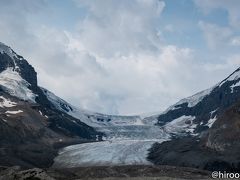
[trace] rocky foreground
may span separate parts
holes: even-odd
[[[42,169],[36,168],[24,170],[17,166],[12,167],[0,167],[0,180],[23,180],[28,179],[41,180],[65,180],[88,179],[92,180],[103,179],[101,180],[107,179],[116,180],[120,179],[139,180],[143,179],[146,180],[156,180],[180,179],[211,179],[211,173],[207,171],[204,171],[196,169],[188,168],[183,168],[168,166],[114,166],[90,167],[86,167],[63,169]]]

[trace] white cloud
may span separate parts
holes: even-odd
[[[89,1],[76,0],[77,4],[86,11],[84,18],[80,18],[75,31],[67,31],[56,26],[48,26],[31,20],[36,16],[44,10],[44,3],[40,1],[34,1],[37,5],[26,4],[29,10],[25,11],[22,4],[16,0],[15,5],[0,6],[0,40],[12,46],[18,52],[28,59],[38,72],[40,84],[54,92],[61,97],[76,105],[98,112],[128,114],[162,110],[177,100],[209,86],[222,79],[225,74],[215,75],[215,71],[209,71],[201,62],[193,49],[185,47],[180,47],[163,43],[161,30],[171,30],[173,26],[158,27],[165,5],[163,1],[154,0],[112,1],[108,0],[104,1],[95,0]],[[206,30],[206,36],[209,40],[210,46],[218,46],[214,43],[224,41],[231,34],[229,30],[217,26],[202,22],[201,27]],[[227,33],[226,37],[216,37],[213,35],[221,35]],[[26,0],[23,2],[31,2]]]
[[[240,46],[240,36],[235,36],[237,37],[233,37],[231,40],[231,45],[236,46]]]

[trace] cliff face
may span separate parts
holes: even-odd
[[[206,147],[210,148],[217,151],[226,152],[235,150],[240,149],[240,102],[238,102],[228,109],[227,109],[223,115],[219,117],[215,124],[213,126],[208,132],[206,139],[206,144],[205,142]]]

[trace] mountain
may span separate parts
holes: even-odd
[[[194,167],[211,170],[240,170],[240,157],[238,153],[240,146],[240,125],[240,110],[240,68],[235,71],[225,79],[211,88],[198,93],[190,97],[181,100],[177,103],[171,106],[164,112],[154,117],[157,121],[156,125],[161,126],[165,132],[171,133],[172,136],[172,140],[160,144],[156,144],[151,148],[148,159],[157,164],[162,164]]]
[[[0,138],[0,165],[20,165],[28,167],[36,166],[41,167],[49,166],[53,162],[53,158],[57,153],[57,149],[62,146],[69,144],[80,143],[80,142],[100,140],[103,134],[98,132],[93,128],[87,125],[80,120],[80,118],[77,119],[64,112],[59,110],[52,102],[46,94],[44,89],[38,86],[37,79],[37,74],[32,66],[21,56],[16,53],[9,47],[0,42]]]
[[[73,106],[45,88],[39,87],[37,80],[37,74],[32,66],[21,56],[16,53],[9,47],[0,42],[0,165],[8,166],[17,165],[25,167],[47,167],[52,165],[54,158],[58,160],[55,164],[64,166],[62,167],[81,165],[83,159],[86,164],[107,163],[123,164],[152,163],[159,165],[185,166],[210,170],[240,170],[240,157],[239,153],[240,143],[240,67],[224,80],[212,87],[182,100],[171,106],[164,112],[151,115],[122,116],[108,115],[89,111]],[[59,157],[55,158],[59,148],[74,144],[80,144],[64,148]],[[95,142],[81,145],[85,142]],[[146,160],[147,153],[149,162]]]

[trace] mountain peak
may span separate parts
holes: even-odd
[[[237,69],[225,79],[221,82],[220,82],[219,86],[220,86],[226,82],[229,81],[237,81],[238,80],[239,82],[240,76],[240,67]]]
[[[38,90],[37,83],[37,74],[32,66],[21,56],[16,53],[8,46],[0,42],[0,88],[11,95],[20,98],[18,99],[26,100],[31,102],[35,102],[35,98]]]
[[[15,60],[15,59],[22,60],[23,58],[15,53],[10,47],[1,42],[0,43],[0,53],[3,54],[5,53],[6,54],[10,57]]]

